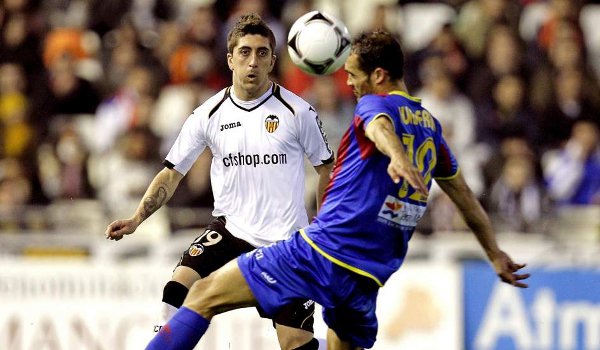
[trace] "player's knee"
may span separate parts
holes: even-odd
[[[185,306],[199,313],[206,318],[212,318],[216,313],[216,308],[218,307],[219,295],[219,291],[213,287],[212,279],[214,278],[209,277],[197,281],[193,284],[189,291]]]
[[[176,281],[169,281],[165,286],[163,290],[163,294],[162,301],[177,308],[181,307],[188,293],[188,288],[182,284]]]
[[[295,350],[318,350],[319,346],[319,342],[316,338],[312,338],[309,342],[299,347],[292,349]]]

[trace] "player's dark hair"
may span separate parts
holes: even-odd
[[[234,48],[241,37],[254,34],[263,36],[269,39],[271,51],[274,52],[276,45],[276,40],[273,32],[257,13],[252,13],[250,14],[242,15],[238,21],[230,31],[227,38],[227,44],[228,52],[232,53]]]
[[[357,55],[359,66],[361,70],[368,74],[372,73],[378,66],[387,71],[391,80],[399,80],[403,78],[404,70],[404,55],[401,47],[399,43],[390,33],[382,31],[376,31],[361,34],[354,38],[352,44],[352,53]]]

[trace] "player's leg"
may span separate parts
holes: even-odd
[[[330,350],[362,350],[363,348],[354,346],[349,342],[341,340],[334,331],[330,328],[328,328],[327,335],[327,349]]]
[[[158,332],[162,326],[168,321],[182,304],[190,288],[194,282],[202,277],[193,269],[189,267],[180,265],[174,271],[171,279],[165,286],[163,290],[161,318],[160,319],[159,324],[154,326],[154,331]]]
[[[250,289],[239,268],[236,260],[233,260],[207,277],[199,280],[193,284],[183,305],[151,341],[146,349],[151,350],[192,350],[206,331],[213,316],[220,313],[239,308],[256,305],[256,301]]]
[[[290,327],[276,324],[276,329],[279,342],[280,346],[282,350],[318,350],[319,346],[318,340],[314,338],[314,334],[310,332],[297,328]]]
[[[314,321],[314,301],[305,299],[298,299],[293,302],[288,304],[282,308],[274,319],[279,342],[280,346],[282,350],[317,350],[319,346],[318,342],[314,337],[314,331],[313,327]]]
[[[333,308],[323,308],[323,318],[328,327],[327,342],[329,350],[341,350],[371,348],[375,342],[378,326],[377,318],[375,313],[376,307],[377,296],[379,288],[375,282],[367,278],[358,275],[336,266],[337,273],[340,278],[335,282],[339,286],[345,286],[344,303]]]
[[[243,252],[251,251],[255,248],[246,242],[235,237],[225,228],[225,218],[220,217],[214,219],[208,226],[206,230],[193,241],[189,247],[183,254],[172,276],[171,280],[165,286],[162,299],[163,303],[160,323],[154,326],[154,331],[157,332],[163,324],[167,322],[181,306],[189,290],[193,283],[203,277],[207,276],[214,271],[236,257]]]
[[[236,260],[232,260],[221,268],[212,273],[209,277],[200,280],[195,283],[190,290],[188,296],[184,302],[183,307],[190,309],[210,320],[214,315],[238,308],[258,305],[250,289],[239,268]]]

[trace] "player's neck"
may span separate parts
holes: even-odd
[[[235,97],[240,100],[245,101],[252,101],[257,99],[265,94],[271,88],[273,83],[269,79],[263,85],[255,90],[254,89],[250,90],[244,89],[238,86],[234,83],[232,88],[232,92]]]
[[[396,81],[387,81],[384,83],[380,85],[376,86],[375,93],[378,94],[388,94],[394,91],[401,91],[405,93],[409,94],[408,90],[405,84],[403,79]]]

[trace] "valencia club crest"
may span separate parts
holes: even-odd
[[[269,133],[273,133],[278,127],[279,123],[279,119],[277,116],[273,115],[269,115],[265,120],[265,127],[266,129]]]

